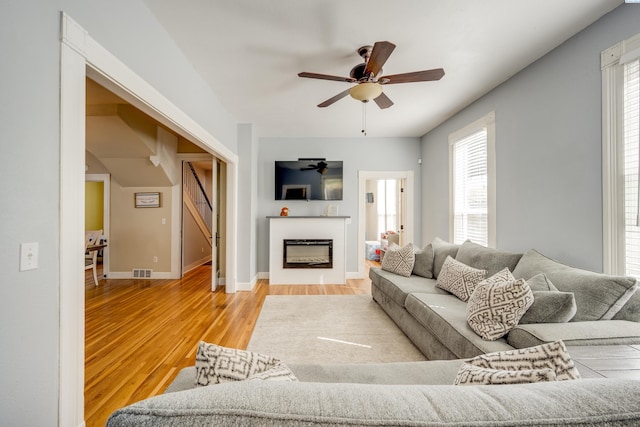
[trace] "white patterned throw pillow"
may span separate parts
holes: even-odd
[[[504,269],[490,278],[479,283],[475,288],[467,304],[467,321],[469,325],[482,339],[492,341],[502,337],[517,325],[519,321],[533,303],[534,299],[533,293],[524,279],[513,280],[511,274],[506,275]],[[511,279],[504,278],[511,275]]]
[[[556,381],[557,379],[555,371],[549,368],[514,370],[509,370],[486,368],[473,365],[468,363],[464,363],[458,372],[454,381],[454,385],[489,385],[512,384],[517,384],[541,382]]]
[[[475,289],[476,285],[484,279],[486,274],[486,270],[479,270],[462,263],[447,255],[438,276],[436,286],[453,294],[461,300],[466,302]]]
[[[276,358],[253,352],[224,347],[204,342],[200,342],[196,356],[196,373],[195,386],[205,386],[227,382],[246,380],[272,380],[297,381],[296,377],[283,362]]]
[[[394,243],[392,243],[387,250],[382,261],[381,268],[387,271],[406,277],[411,276],[415,261],[415,250],[412,244],[409,244],[403,247],[398,246]]]
[[[483,368],[514,371],[537,369],[552,369],[555,373],[557,380],[567,380],[580,379],[581,376],[577,369],[573,360],[569,354],[565,345],[562,340],[551,342],[532,347],[504,351],[484,354],[470,359],[466,363]]]

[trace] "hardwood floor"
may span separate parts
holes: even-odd
[[[230,347],[246,349],[266,295],[371,294],[370,279],[348,280],[347,285],[286,285],[270,286],[266,280],[259,280],[253,291],[226,294],[223,289],[211,293],[211,266],[204,265],[194,270],[179,280],[101,280],[99,286],[95,287],[89,271],[85,281],[85,418],[87,427],[104,426],[110,413],[123,406],[162,393],[182,368],[194,364],[197,345],[202,340]],[[378,263],[367,261],[367,268]]]

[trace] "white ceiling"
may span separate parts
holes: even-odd
[[[326,108],[317,108],[317,104],[348,88],[350,83],[299,78],[297,74],[302,71],[347,76],[352,67],[363,61],[355,51],[361,46],[385,39],[397,45],[382,72],[387,75],[443,67],[446,74],[441,81],[390,85],[383,89],[396,105],[382,111],[372,102],[366,106],[368,136],[421,136],[623,2],[619,0],[367,0],[145,0],[148,6],[238,122],[254,124],[260,136],[297,137],[344,137],[361,135],[363,104],[347,97]]]

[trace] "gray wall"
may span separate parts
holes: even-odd
[[[267,216],[279,215],[281,209],[286,203],[275,200],[274,164],[275,160],[293,160],[316,157],[343,161],[344,173],[343,201],[300,201],[290,200],[286,202],[290,216],[323,214],[329,204],[338,206],[340,215],[351,216],[352,222],[348,227],[347,244],[348,257],[347,262],[347,272],[357,272],[358,200],[358,171],[414,171],[415,186],[413,195],[414,205],[414,242],[419,243],[421,234],[420,221],[421,194],[419,157],[420,153],[420,138],[385,138],[360,137],[356,138],[259,138],[258,178],[258,272],[265,272],[269,271],[269,237]]]
[[[3,279],[0,288],[0,341],[2,345],[2,362],[0,366],[0,425],[55,426],[58,418],[59,310],[59,243],[60,83],[60,10],[65,11],[89,32],[91,36],[232,150],[236,152],[236,124],[141,1],[125,0],[100,1],[94,0],[10,0],[2,2],[3,24],[0,28],[0,51],[2,62],[0,127],[3,134],[0,161],[0,198],[2,205],[0,212],[0,267]],[[19,273],[19,245],[25,242],[39,242],[39,269]]]
[[[549,256],[579,267],[602,271],[601,116],[601,92],[600,51],[640,31],[640,8],[636,5],[622,5],[422,138],[423,176],[423,204],[422,208],[423,240],[428,241],[437,236],[448,238],[448,134],[463,127],[492,110],[496,112],[497,195],[497,248],[522,251],[534,248]]]

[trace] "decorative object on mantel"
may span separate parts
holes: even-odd
[[[288,216],[289,214],[289,212],[288,207],[284,207],[281,209],[280,216]]]
[[[336,205],[331,205],[331,204],[327,206],[327,211],[326,215],[329,216],[338,216],[338,206]]]

